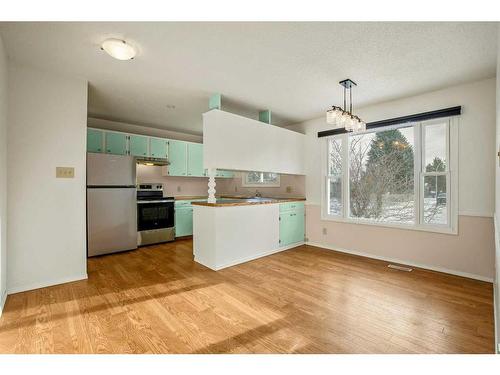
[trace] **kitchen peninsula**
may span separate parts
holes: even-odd
[[[225,199],[215,203],[193,202],[193,242],[194,260],[214,270],[218,270],[295,247],[304,243],[304,199],[249,198],[251,199]]]

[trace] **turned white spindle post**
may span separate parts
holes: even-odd
[[[209,176],[208,183],[208,198],[207,202],[210,203],[216,203],[216,198],[215,196],[216,190],[215,188],[216,184],[215,180],[216,170],[215,168],[208,168],[208,178]]]

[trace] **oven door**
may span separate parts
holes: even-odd
[[[137,222],[138,231],[150,230],[174,227],[174,202],[154,202],[140,201],[137,205]]]

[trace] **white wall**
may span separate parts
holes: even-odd
[[[86,159],[87,84],[84,80],[22,66],[9,61],[8,159],[8,190],[9,194],[8,217],[8,289],[10,293],[86,278],[86,200],[85,195]],[[75,179],[55,179],[55,166],[75,167]]]
[[[463,110],[459,125],[459,214],[468,218],[459,220],[459,235],[455,236],[424,232],[418,235],[411,231],[388,228],[372,227],[356,224],[344,224],[321,220],[319,207],[321,203],[321,153],[316,132],[330,128],[323,117],[304,122],[290,128],[306,133],[306,195],[308,207],[307,224],[307,238],[323,246],[360,252],[370,256],[397,259],[408,263],[437,268],[453,272],[489,280],[493,280],[494,248],[493,229],[494,193],[495,133],[495,78],[456,86],[433,92],[358,109],[354,112],[368,122],[461,105]],[[327,235],[322,235],[321,228],[327,228]],[[465,225],[476,230],[471,231],[461,227]],[[422,236],[430,240],[424,240]]]
[[[7,241],[7,83],[7,60],[1,36],[0,37],[0,315],[1,315],[6,296],[7,288],[7,267],[6,263]]]
[[[304,136],[296,132],[223,111],[217,110],[212,110],[203,114],[203,124],[204,164],[205,168],[216,168],[234,170],[272,172],[290,174],[304,174]]]

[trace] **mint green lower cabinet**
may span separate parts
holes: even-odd
[[[150,153],[151,157],[158,158],[164,158],[164,159],[168,158],[168,142],[166,139],[156,138],[151,137],[150,140]]]
[[[188,159],[187,176],[193,176],[200,177],[204,175],[203,160],[203,145],[195,143],[187,143],[188,155]]]
[[[297,210],[293,210],[282,212],[280,214],[280,246],[287,246],[295,243],[299,243],[304,241],[305,231],[305,227],[304,212],[301,208]]]
[[[130,155],[137,156],[149,156],[148,153],[148,137],[144,136],[134,135],[130,135],[129,138],[129,147]]]
[[[177,237],[188,236],[193,234],[193,209],[191,205],[184,206],[175,206],[175,236]]]
[[[92,129],[87,129],[87,150],[88,152],[99,153],[103,152],[103,131]]]
[[[127,135],[122,133],[106,132],[105,139],[105,152],[110,154],[123,155],[127,154]]]
[[[169,163],[167,174],[173,176],[187,176],[187,143],[182,141],[169,140],[168,143],[169,148],[168,152],[170,165]]]

